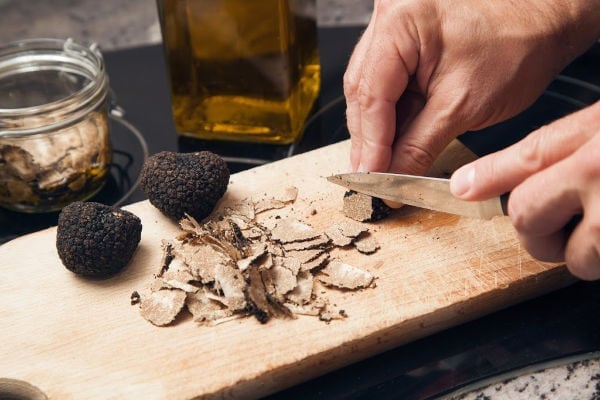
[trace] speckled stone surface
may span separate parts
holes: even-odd
[[[550,400],[568,400],[579,399],[596,400],[600,399],[600,361],[599,354],[595,353],[583,359],[568,359],[552,363],[541,369],[529,367],[503,377],[498,377],[498,380],[476,389],[464,390],[459,393],[449,396],[449,400],[527,400],[531,399]]]
[[[155,0],[0,0],[0,44],[20,39],[46,37],[63,38],[70,37],[83,44],[98,43],[103,50],[109,50],[156,43],[161,41]],[[593,358],[582,360],[565,360],[562,364],[536,371],[530,370],[524,371],[518,376],[504,378],[485,387],[462,393],[452,398],[459,399],[495,400],[500,399],[545,399],[549,400],[562,399],[590,399],[600,400],[600,356],[596,353]],[[322,26],[365,25],[369,20],[372,10],[372,0],[318,0],[318,23]]]

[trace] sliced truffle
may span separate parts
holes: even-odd
[[[266,323],[272,316],[279,317],[291,317],[292,315],[289,309],[285,308],[282,303],[268,292],[262,279],[260,271],[256,269],[250,269],[249,274],[248,285],[245,292],[247,303],[247,310],[250,314],[254,315],[257,320],[262,323]]]
[[[322,234],[315,230],[309,225],[297,220],[291,219],[283,219],[272,230],[271,235],[272,239],[282,243],[286,243],[304,241],[317,238]]]
[[[326,248],[330,241],[329,237],[323,234],[322,234],[317,237],[310,239],[298,242],[291,242],[283,244],[283,249],[287,251],[303,250],[314,249],[321,249]]]
[[[305,264],[310,262],[316,259],[326,253],[326,249],[308,249],[306,250],[295,250],[286,252],[286,256],[297,260],[301,264]]]
[[[216,265],[215,272],[215,286],[218,290],[225,297],[224,302],[231,310],[235,311],[244,309],[246,305],[244,290],[246,286],[244,279],[237,269],[229,265],[221,265]]]
[[[368,272],[348,264],[337,259],[336,259],[329,262],[327,266],[320,271],[321,273],[318,277],[319,281],[327,285],[345,289],[352,289],[365,288],[371,285],[374,279],[373,275]]]
[[[204,151],[192,153],[179,153],[167,151],[163,151],[150,156],[144,164],[141,172],[140,185],[152,205],[171,218],[177,220],[188,214],[200,221],[210,215],[217,203],[225,193],[229,182],[230,173],[225,161],[218,155],[209,151]]]
[[[338,241],[355,244],[367,252],[374,251],[376,243],[362,243],[361,238],[369,236],[368,225],[347,220],[334,224],[324,233],[294,217],[264,215],[258,218],[258,203],[242,199],[238,206],[233,205],[199,222],[188,214],[178,222],[182,231],[172,240],[161,243],[164,252],[159,273],[146,290],[163,292],[176,290],[186,294],[185,307],[199,324],[213,325],[245,316],[255,316],[262,324],[273,318],[292,318],[298,314],[318,316],[323,321],[345,318],[345,312],[329,304],[325,296],[324,286],[333,286],[350,290],[373,286],[373,275],[335,260],[328,267],[330,252]],[[297,189],[289,187],[284,196],[275,198],[286,204],[292,204],[297,195]],[[164,321],[171,321],[173,317],[171,308],[167,307]],[[333,244],[328,234],[335,238]],[[131,302],[137,303],[135,296]]]
[[[313,288],[314,284],[313,275],[307,272],[300,272],[297,277],[297,284],[295,288],[287,295],[287,299],[292,302],[298,305],[303,305],[307,304],[311,301],[313,292]]]
[[[291,186],[283,189],[283,191],[270,198],[266,198],[266,197],[256,201],[255,206],[255,211],[257,214],[266,211],[274,209],[279,209],[285,207],[287,204],[292,203],[296,200],[298,194],[298,190],[296,186]]]
[[[187,293],[186,306],[188,310],[193,316],[195,322],[211,325],[227,320],[233,316],[233,311],[227,308],[222,303],[210,298],[203,290],[192,294]]]
[[[56,245],[59,257],[66,268],[77,274],[90,277],[102,278],[110,276],[121,270],[129,261],[133,255],[140,241],[142,228],[141,220],[134,214],[116,207],[93,202],[74,202],[63,208],[59,216],[57,230]]]
[[[351,190],[344,193],[343,206],[343,213],[349,218],[362,222],[372,222],[384,219],[386,217],[390,214],[391,208],[384,203],[381,199],[363,194]]]
[[[354,241],[354,245],[359,252],[365,254],[371,254],[376,252],[380,247],[379,243],[377,241],[374,237],[370,235],[360,237]]]
[[[302,264],[301,269],[301,271],[312,271],[316,270],[320,268],[328,261],[330,257],[329,253],[325,252],[320,254],[315,258]]]
[[[342,247],[350,245],[357,237],[363,233],[368,231],[368,228],[364,225],[349,221],[345,221],[340,223],[336,223],[330,226],[325,232],[325,233],[331,240],[334,245]]]
[[[172,290],[161,290],[145,293],[141,296],[140,309],[142,316],[156,326],[164,326],[169,324],[174,321],[176,317],[184,307],[186,299],[186,293],[183,291],[174,289]]]

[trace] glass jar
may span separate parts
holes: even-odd
[[[299,139],[305,121],[318,95],[320,87],[320,67],[317,38],[316,13],[316,0],[158,0],[158,7],[169,74],[173,117],[178,134],[194,138],[278,144],[290,144]]]
[[[11,43],[0,47],[0,206],[17,211],[33,213],[56,211],[71,202],[90,198],[102,188],[108,175],[112,156],[112,150],[109,131],[107,101],[109,85],[102,55],[95,44],[87,48],[69,39],[31,39]]]

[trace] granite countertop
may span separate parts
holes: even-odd
[[[0,0],[0,44],[20,39],[38,37],[70,37],[84,44],[95,42],[104,50],[109,50],[160,43],[161,39],[155,0],[52,0]],[[475,388],[453,395],[454,399],[574,399],[600,399],[600,359],[597,353],[583,359],[566,359],[561,363],[523,370],[517,375],[498,377],[498,381],[483,383],[484,387]],[[364,25],[368,22],[372,8],[372,0],[318,0],[318,22],[320,26]]]

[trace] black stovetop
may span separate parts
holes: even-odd
[[[271,399],[317,399],[374,398],[422,399],[433,397],[470,383],[531,364],[600,349],[600,286],[600,282],[588,283],[580,282],[571,286],[397,348],[325,375],[271,396]],[[145,149],[151,154],[163,150],[187,151],[201,149],[211,149],[223,154],[242,151],[264,162],[320,147],[347,138],[341,82],[345,66],[363,27],[320,28],[320,47],[322,67],[322,91],[313,115],[308,123],[302,140],[292,148],[276,148],[264,145],[240,148],[234,146],[178,138],[172,123],[163,52],[159,44],[104,53],[112,89],[116,95],[116,101],[125,111],[125,119],[142,133],[144,143],[117,121],[113,121],[118,137],[112,137],[117,156],[109,182],[95,199],[108,204],[125,204],[143,200],[145,195],[135,185]],[[566,69],[531,108],[507,122],[480,132],[464,134],[460,139],[479,155],[496,150],[513,142],[534,128],[600,99],[600,44],[598,43]],[[25,215],[0,209],[0,243],[21,235],[56,224],[57,214]],[[231,163],[232,172],[254,166],[254,164]]]

